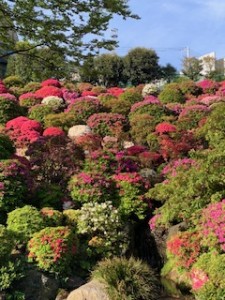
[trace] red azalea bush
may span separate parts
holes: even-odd
[[[60,88],[61,86],[60,82],[59,81],[59,80],[51,78],[43,81],[42,81],[41,85],[42,87],[49,86],[54,86]]]
[[[210,79],[205,79],[201,81],[196,84],[199,87],[203,90],[203,93],[216,94],[214,93],[218,90],[219,86],[219,83],[214,81]]]
[[[211,204],[209,205],[201,211],[201,215],[200,219],[197,224],[197,228],[201,236],[201,245],[208,248],[218,248],[218,250],[225,252],[225,199],[224,199],[220,201],[221,202]]]
[[[97,96],[97,94],[91,90],[92,91],[83,91],[81,94],[82,97],[92,96],[93,97]]]
[[[155,128],[155,132],[159,134],[170,133],[172,132],[176,132],[177,130],[176,126],[167,122],[161,122],[163,123],[159,123]]]
[[[77,251],[77,240],[75,235],[73,231],[67,227],[59,226],[61,227],[47,227],[40,231],[34,234],[32,239],[28,242],[28,250],[29,252],[28,257],[30,262],[35,262],[40,269],[53,273],[60,274],[67,273],[73,258]]]
[[[65,134],[65,132],[61,129],[57,127],[50,127],[46,128],[43,132],[43,136],[64,136]]]
[[[56,96],[61,98],[63,97],[63,93],[61,89],[57,87],[53,86],[43,86],[43,87],[36,91],[35,94],[38,97],[42,98],[42,99],[48,96]]]
[[[95,113],[89,117],[87,121],[87,125],[96,133],[103,137],[108,135],[119,136],[126,128],[128,122],[125,116],[121,115],[122,114],[108,113]]]
[[[17,147],[21,148],[26,147],[31,143],[35,141],[40,137],[42,132],[42,128],[41,123],[38,122],[34,120],[31,120],[25,117],[18,117],[6,123],[6,131],[12,141],[14,141],[17,146]]]
[[[121,95],[124,91],[122,88],[114,87],[109,88],[107,89],[107,93],[117,97]]]
[[[182,169],[186,170],[192,166],[197,164],[196,160],[191,159],[186,157],[187,158],[182,158],[174,160],[172,160],[162,169],[161,174],[164,176],[176,176],[177,174],[177,170],[182,168]]]
[[[45,224],[45,226],[53,227],[57,226],[61,226],[63,221],[63,216],[62,212],[61,212],[50,207],[43,207],[40,212],[41,215]]]
[[[182,232],[177,234],[167,241],[167,247],[168,255],[172,255],[176,261],[177,266],[182,267],[188,269],[190,269],[192,266],[197,260],[200,254],[201,249],[200,242],[201,238],[197,232],[193,232],[185,231],[187,232]]]

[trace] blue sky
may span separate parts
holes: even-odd
[[[179,70],[182,64],[181,62],[186,52],[184,48],[189,47],[191,56],[197,57],[215,50],[217,58],[225,57],[225,41],[224,36],[225,32],[225,0],[130,0],[128,2],[133,12],[139,15],[142,19],[138,20],[131,19],[124,21],[120,17],[116,17],[111,21],[110,28],[118,28],[118,34],[119,46],[115,52],[123,56],[132,48],[140,46],[148,48],[153,48],[157,53],[160,58],[160,64],[165,65],[169,62]]]

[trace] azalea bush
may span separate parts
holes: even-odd
[[[15,236],[20,242],[25,243],[32,237],[34,233],[39,231],[45,227],[45,224],[41,213],[34,207],[29,205],[25,205],[25,206],[16,209],[12,211],[8,214],[7,223],[7,229],[14,233]]]
[[[126,131],[127,123],[128,123],[126,117],[120,114],[110,113],[95,113],[89,117],[87,121],[87,125],[93,130],[93,132],[98,134],[103,137],[109,135],[115,136],[119,136],[125,129]]]
[[[43,207],[40,212],[44,221],[45,226],[49,227],[60,226],[62,225],[63,221],[63,216],[62,212],[61,212],[50,207]]]
[[[166,85],[165,85],[163,89],[160,93],[158,97],[159,97],[160,101],[165,104],[173,102],[180,103],[184,103],[185,101],[185,99],[180,88],[179,84],[175,83],[170,83]]]
[[[135,172],[132,173],[119,173],[113,177],[116,182],[119,189],[120,202],[119,206],[119,210],[124,217],[127,218],[134,216],[138,217],[139,219],[143,219],[145,216],[147,211],[148,205],[147,199],[142,196],[149,186],[149,182],[145,180],[142,176]]]
[[[2,264],[9,259],[10,256],[14,246],[15,245],[14,238],[13,234],[4,226],[0,224],[0,241],[1,245],[0,250],[0,264]]]
[[[48,116],[46,115],[54,113],[54,107],[52,106],[42,104],[38,104],[36,105],[31,107],[28,112],[28,117],[31,119],[37,120],[43,124],[44,122],[45,116]]]
[[[55,136],[51,135],[47,135],[30,144],[26,153],[30,158],[30,162],[35,179],[40,183],[54,184],[58,184],[62,185],[66,183],[69,178],[80,169],[84,157],[83,152],[80,148],[73,143],[68,137],[60,135]]]
[[[0,212],[9,212],[13,210],[17,207],[23,205],[24,201],[28,198],[27,196],[32,185],[30,172],[29,168],[15,159],[10,159],[6,160],[1,160],[0,163]]]
[[[128,228],[126,228],[124,223],[121,218],[119,211],[115,207],[111,201],[106,201],[103,203],[85,203],[77,213],[77,231],[80,236],[84,236],[87,241],[87,247],[86,251],[87,255],[91,257],[95,257],[99,255],[106,257],[111,257],[115,255],[120,255],[126,251],[129,245],[130,238]]]
[[[95,174],[82,172],[73,176],[69,183],[69,189],[71,192],[71,196],[74,201],[78,203],[97,202],[103,202],[111,199],[115,199],[115,185],[113,181],[102,174]]]
[[[33,236],[28,243],[28,258],[30,262],[35,262],[39,269],[46,271],[56,274],[60,274],[65,276],[69,271],[72,260],[77,250],[77,239],[75,234],[72,230],[67,227],[60,226],[58,227],[47,227],[36,233]]]
[[[41,98],[37,96],[32,92],[27,92],[29,93],[22,94],[19,98],[19,104],[24,107],[29,108],[35,105],[40,104],[41,104]]]
[[[60,88],[53,86],[43,86],[42,88],[38,89],[35,93],[35,95],[43,99],[44,98],[50,96],[56,96],[62,98],[63,94],[62,90]]]
[[[19,116],[23,115],[23,112],[21,108],[18,104],[17,102],[10,100],[3,98],[5,97],[0,97],[0,124],[4,124],[3,125],[8,121]]]

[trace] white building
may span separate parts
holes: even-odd
[[[225,58],[218,59],[216,58],[216,54],[215,52],[211,52],[198,57],[198,60],[202,61],[202,66],[203,68],[201,72],[201,73],[203,76],[207,75],[215,70],[218,74],[225,75]]]

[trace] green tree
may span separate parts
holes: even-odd
[[[82,65],[79,68],[79,74],[82,82],[88,82],[93,84],[97,84],[98,78],[97,73],[95,69],[94,62],[94,57],[92,56],[88,56],[84,61]]]
[[[198,80],[200,75],[201,75],[202,67],[202,62],[196,58],[194,57],[185,57],[183,61],[183,67],[182,71],[184,75],[195,81],[197,81]]]
[[[95,58],[94,63],[95,69],[97,73],[98,79],[98,83],[103,85],[106,86],[117,86],[123,79],[123,69],[124,67],[122,58],[117,55],[118,54],[111,53],[113,54],[103,54]]]
[[[127,17],[138,18],[138,16],[132,14],[126,0],[66,0],[62,1],[56,0],[45,0],[27,1],[19,0],[15,1],[9,0],[2,0],[0,3],[0,40],[3,51],[11,49],[11,52],[2,54],[1,57],[7,56],[13,53],[23,52],[26,50],[16,50],[14,44],[15,39],[12,38],[9,33],[15,32],[25,40],[32,41],[32,48],[43,46],[47,47],[52,51],[61,53],[79,60],[82,55],[95,51],[99,48],[111,48],[117,45],[117,41],[105,38],[104,33],[107,29],[110,21],[116,14],[122,16],[125,20]]]
[[[167,63],[169,64],[166,64],[166,66],[162,66],[161,69],[161,77],[168,81],[169,82],[176,76],[177,72],[176,68],[174,68],[171,64]]]
[[[141,83],[146,83],[150,81],[155,79],[160,78],[160,67],[158,63],[159,58],[154,50],[145,48],[141,48],[137,47],[129,51],[128,53],[124,58],[124,74],[127,78],[133,85],[137,85]]]
[[[15,75],[20,77],[24,82],[37,81],[42,81],[48,78],[53,77],[61,78],[68,77],[70,73],[69,67],[70,65],[66,60],[64,56],[57,53],[46,47],[41,47],[28,50],[33,47],[27,42],[16,42],[16,50],[26,50],[28,51],[22,51],[10,56],[8,60],[6,75],[7,76]]]

